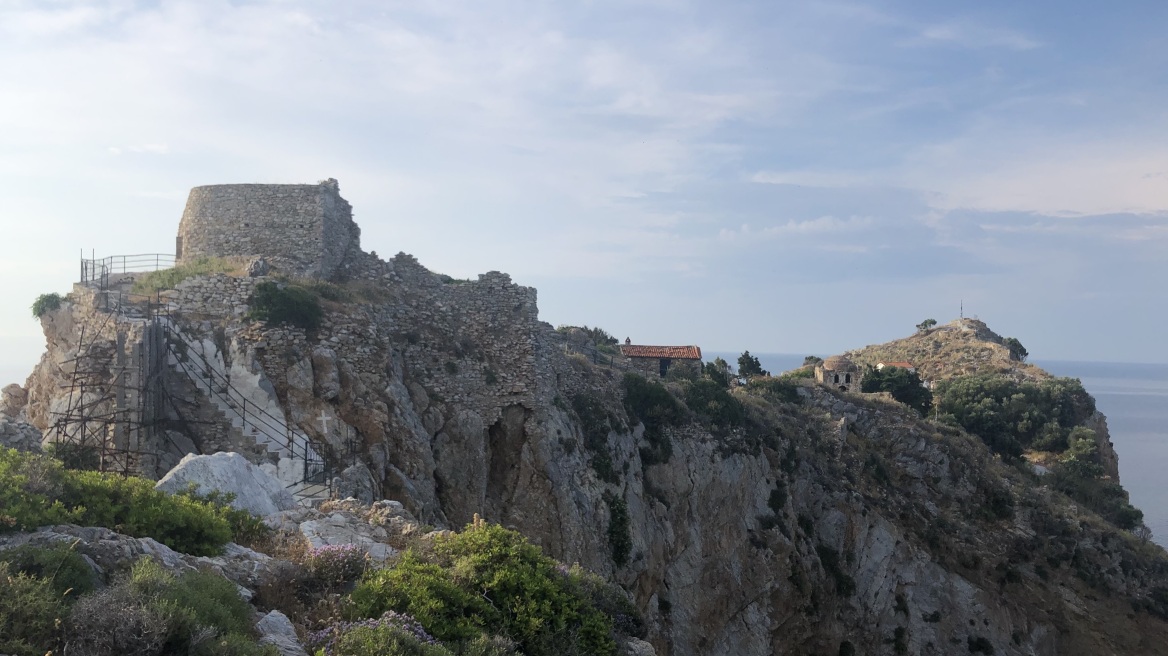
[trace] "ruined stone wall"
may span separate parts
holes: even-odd
[[[352,220],[351,205],[341,197],[335,179],[314,185],[278,185],[244,184],[201,186],[191,190],[180,224],[176,248],[179,264],[201,256],[263,256],[277,268],[291,274],[331,278],[341,269],[350,254],[359,250],[359,230]]]
[[[236,277],[223,274],[189,277],[177,285],[175,290],[168,292],[166,297],[179,312],[191,315],[208,315],[222,317],[240,317],[246,313],[248,300],[255,288],[265,278]]]

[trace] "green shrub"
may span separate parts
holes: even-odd
[[[318,297],[308,289],[295,284],[269,282],[258,283],[249,299],[249,310],[247,316],[250,320],[262,321],[272,324],[285,323],[299,327],[310,333],[318,330],[323,314]]]
[[[924,387],[922,381],[916,372],[905,368],[889,366],[881,369],[868,368],[864,373],[861,390],[866,393],[887,392],[896,400],[916,410],[921,416],[926,416],[932,406],[933,400],[932,393]]]
[[[215,574],[195,571],[177,576],[165,570],[149,557],[136,562],[127,578],[104,590],[83,598],[74,606],[67,623],[71,653],[93,656],[114,656],[124,654],[186,654],[190,656],[278,656],[274,647],[258,645],[252,636],[254,610],[240,597],[235,584]]]
[[[49,582],[57,596],[64,599],[72,600],[93,590],[95,583],[95,574],[84,558],[68,545],[62,543],[50,546],[24,545],[10,550],[0,551],[0,562],[7,563],[11,572],[27,574]]]
[[[58,635],[58,626],[63,614],[63,607],[58,596],[48,581],[24,574],[11,572],[7,563],[0,561],[0,652],[17,656],[41,656],[53,649]]]
[[[622,381],[625,394],[624,405],[626,413],[632,421],[640,421],[644,426],[644,438],[649,446],[641,449],[642,466],[667,462],[672,454],[672,443],[664,429],[669,426],[677,425],[685,421],[686,415],[683,407],[663,385],[632,373],[626,373]]]
[[[751,379],[746,386],[746,392],[760,396],[772,402],[785,403],[799,403],[798,386],[791,379],[796,377],[784,375],[779,377],[760,377]]]
[[[611,621],[587,600],[574,593],[569,578],[559,571],[557,564],[519,534],[498,526],[482,525],[434,541],[434,562],[423,562],[415,552],[409,550],[394,567],[369,573],[351,595],[354,612],[361,617],[379,617],[388,610],[411,614],[434,637],[444,642],[476,640],[484,633],[502,635],[514,640],[525,655],[532,656],[572,653],[607,655],[615,653]]]
[[[61,463],[46,456],[26,453],[0,447],[0,530],[31,530],[44,525],[67,523],[106,527],[134,537],[151,537],[178,551],[195,555],[216,555],[232,537],[229,523],[213,504],[181,495],[171,496],[154,489],[152,481],[95,472],[65,470]]]
[[[214,507],[216,513],[228,523],[232,535],[231,541],[244,546],[267,545],[274,533],[273,529],[264,523],[263,519],[247,511],[238,509],[231,505],[235,498],[234,493],[225,493],[219,490],[212,490],[206,494],[198,492],[198,484],[192,483],[180,494],[195,501],[204,503]]]
[[[776,514],[780,513],[787,503],[788,495],[785,486],[780,482],[771,492],[768,501],[768,507]]]
[[[607,534],[611,550],[614,564],[621,566],[626,565],[631,549],[630,522],[628,513],[627,504],[624,499],[612,494],[606,494],[605,499],[609,509],[609,522],[607,530]]]
[[[39,318],[48,312],[56,310],[60,308],[63,298],[58,293],[42,294],[36,298],[31,307],[33,318]]]
[[[611,452],[608,446],[608,435],[619,423],[619,419],[607,410],[599,398],[584,394],[578,394],[571,397],[571,407],[578,417],[584,436],[584,444],[590,455],[590,464],[601,480],[615,484],[619,482],[619,477],[613,465]]]
[[[424,562],[412,550],[406,552],[394,567],[369,573],[353,592],[351,598],[355,612],[362,617],[378,617],[390,610],[409,614],[418,620],[430,634],[443,641],[469,639],[481,633],[486,626],[499,624],[501,620],[498,610],[482,598],[463,589],[444,568],[436,564]]]
[[[1037,382],[1019,382],[999,374],[977,374],[938,382],[934,395],[940,412],[969,432],[981,438],[993,450],[1006,458],[1016,458],[1028,447],[1054,448],[1067,443],[1066,438],[1074,427],[1079,426],[1095,413],[1095,403],[1077,379],[1053,378]]]
[[[741,426],[746,421],[746,414],[742,403],[727,390],[711,379],[703,379],[686,383],[683,387],[683,399],[688,407],[695,413],[707,420],[712,426],[725,429]]]
[[[202,256],[193,260],[171,268],[150,272],[137,276],[131,289],[131,294],[144,295],[150,295],[162,290],[174,289],[180,283],[188,278],[200,275],[207,275],[217,273],[230,273],[238,267],[234,262],[226,258]]]

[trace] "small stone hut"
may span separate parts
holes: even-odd
[[[664,377],[672,367],[687,367],[696,375],[700,375],[702,368],[702,357],[700,348],[694,345],[682,346],[666,346],[634,345],[626,338],[626,343],[620,346],[621,355],[627,358],[635,369],[646,374]]]
[[[859,391],[862,380],[862,371],[858,366],[845,356],[832,356],[816,366],[814,372],[816,381],[821,384],[828,385],[841,391]]]

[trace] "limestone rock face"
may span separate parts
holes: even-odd
[[[197,484],[199,493],[208,493],[214,490],[234,494],[233,507],[261,516],[266,516],[297,507],[294,498],[277,480],[237,453],[222,452],[210,455],[189,454],[156,484],[157,489],[173,494],[185,490],[192,483]]]
[[[0,416],[0,445],[23,451],[41,452],[42,448],[41,444],[42,436],[40,431],[30,424],[4,416]]]

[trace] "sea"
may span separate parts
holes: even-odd
[[[1032,362],[1055,376],[1078,378],[1089,393],[1095,398],[1097,409],[1106,415],[1110,434],[1119,458],[1120,478],[1134,505],[1143,511],[1146,525],[1152,530],[1154,542],[1168,548],[1168,486],[1164,482],[1168,467],[1168,364],[1038,360]],[[801,366],[805,356],[792,354],[756,353],[763,368],[774,373],[785,371]],[[735,366],[739,353],[710,352],[706,358],[721,357]]]

